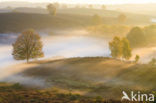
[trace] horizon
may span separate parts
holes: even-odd
[[[139,1],[131,0],[96,0],[98,1],[92,0],[85,0],[87,1],[79,0],[80,1],[72,0],[0,0],[0,3],[5,2],[21,2],[36,3],[45,3],[56,2],[60,3],[75,4],[109,4],[107,5],[111,4],[109,5],[114,4],[145,4],[156,3],[156,1],[154,0],[137,0]]]

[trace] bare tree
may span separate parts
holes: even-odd
[[[40,34],[35,33],[34,30],[28,30],[22,33],[22,34],[18,36],[17,40],[16,40],[14,44],[13,42],[13,51],[12,56],[13,54],[14,59],[19,60],[27,60],[28,63],[29,61],[29,59],[35,58],[39,58],[44,56],[44,54],[42,50],[43,45],[42,44],[41,39],[39,35]]]

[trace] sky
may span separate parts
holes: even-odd
[[[13,0],[16,1],[22,1],[37,2],[52,2],[67,3],[76,3],[85,4],[83,3],[88,4],[120,4],[131,3],[135,4],[136,3],[156,3],[156,0]],[[0,0],[1,2],[4,1],[14,1],[12,0]]]

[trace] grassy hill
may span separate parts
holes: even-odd
[[[130,90],[137,91],[147,92],[155,90],[156,84],[154,81],[156,81],[154,77],[156,74],[156,66],[154,66],[147,64],[137,64],[129,62],[125,62],[118,60],[107,58],[95,57],[97,58],[75,58],[67,59],[52,61],[44,62],[46,61],[40,62],[36,62],[40,64],[37,67],[31,68],[22,73],[26,76],[37,78],[44,78],[47,82],[56,87],[65,90],[75,92],[77,92],[83,95],[90,96],[102,96],[105,98],[113,99],[117,99],[121,98],[122,92],[123,90],[129,92]]]
[[[17,84],[7,84],[1,83],[0,88],[0,100],[3,101],[12,100],[10,101],[43,101],[40,103],[57,103],[63,103],[61,102],[75,103],[77,101],[76,103],[103,103],[108,102],[107,100],[113,99],[115,101],[108,101],[111,103],[119,103],[122,96],[122,91],[130,92],[131,91],[141,91],[141,93],[150,93],[156,89],[156,78],[154,78],[156,74],[156,66],[148,64],[136,64],[132,62],[127,62],[114,59],[110,58],[98,57],[88,57],[84,58],[72,58],[68,59],[54,60],[50,61],[48,60],[33,62],[31,62],[39,65],[27,69],[21,73],[17,73],[23,75],[23,76],[35,78],[41,78],[48,82],[44,85],[48,84],[48,88],[40,89],[33,89],[30,87],[24,87]],[[1,102],[4,103],[11,103],[9,102]],[[50,102],[44,102],[48,100]],[[18,103],[24,103],[20,102]],[[101,102],[96,102],[99,101]]]
[[[48,15],[46,10],[41,8],[16,8],[13,12],[7,13],[0,13],[0,33],[11,32],[20,32],[27,29],[32,28],[33,28],[37,30],[57,29],[70,28],[83,28],[87,26],[92,24],[91,21],[92,16],[95,14],[99,14],[103,18],[102,20],[103,24],[119,24],[117,20],[118,15],[122,14],[121,13],[121,12],[109,10],[92,9],[80,8],[59,9],[58,8],[57,15],[55,16]],[[125,13],[127,17],[127,21],[123,24],[128,25],[144,25],[151,24],[150,18],[152,18],[150,16],[142,15],[139,14]]]
[[[60,28],[60,29],[63,28],[71,27],[69,28],[78,27],[82,27],[86,25],[88,25],[89,20],[87,19],[90,17],[77,15],[67,14],[58,14],[57,16],[53,16],[46,14],[41,14],[23,13],[0,13],[0,31],[1,33],[6,32],[20,32],[26,29],[33,28],[39,30],[45,29]]]

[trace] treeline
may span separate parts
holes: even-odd
[[[115,25],[111,25],[101,24],[103,25],[91,26],[86,29],[90,32],[96,34],[94,35],[99,34],[109,37],[120,36],[126,36],[126,34],[130,31],[131,27],[130,26],[122,25],[118,24],[120,25],[116,24],[117,25],[113,24]]]
[[[128,39],[132,47],[136,47],[151,46],[155,46],[156,40],[156,25],[149,25],[151,26],[146,26],[142,28],[140,27],[133,27],[127,35],[127,39]]]
[[[133,27],[125,25],[118,24],[110,25],[102,24],[98,25],[96,24],[87,28],[88,31],[95,35],[101,35],[106,37],[110,37],[112,38],[116,36],[125,37],[128,39],[132,48],[147,46],[155,46],[156,40],[156,25],[151,25],[143,27],[138,27],[140,26]],[[97,18],[96,23],[99,22],[100,22]]]

